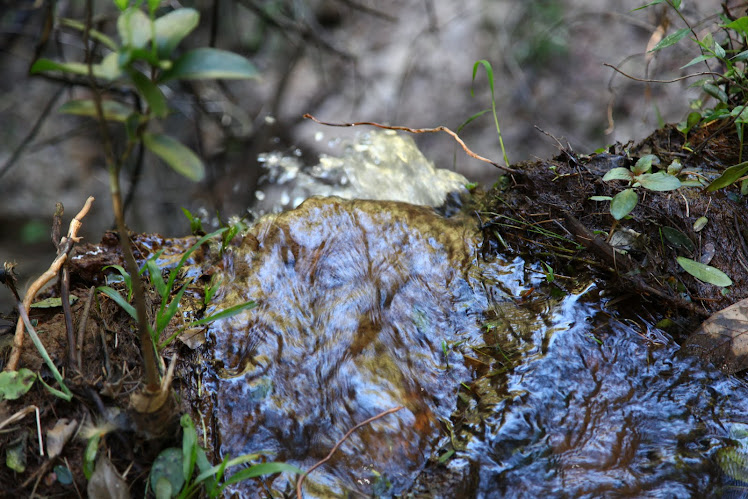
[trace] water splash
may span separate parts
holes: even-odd
[[[438,168],[420,152],[411,137],[397,134],[393,131],[373,131],[358,134],[355,141],[346,145],[341,156],[321,155],[318,164],[310,168],[304,167],[298,154],[288,155],[277,152],[261,154],[258,159],[265,170],[255,195],[256,201],[250,211],[256,215],[281,212],[296,207],[311,196],[336,196],[348,199],[359,199],[400,201],[420,205],[438,207],[450,203],[452,208],[459,206],[460,195],[466,192],[467,179],[456,172]]]

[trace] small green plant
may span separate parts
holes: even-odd
[[[158,266],[157,261],[163,251],[157,252],[148,259],[140,270],[140,274],[147,272],[151,284],[160,298],[161,302],[154,321],[149,326],[150,340],[159,351],[166,347],[180,334],[186,329],[206,324],[221,319],[231,317],[245,310],[256,306],[255,302],[244,302],[198,320],[191,322],[180,327],[167,338],[162,339],[163,334],[179,309],[179,305],[185,292],[192,281],[188,280],[173,293],[175,283],[191,254],[203,244],[212,238],[218,237],[228,232],[228,228],[222,228],[214,232],[206,235],[201,238],[185,252],[175,267],[170,270],[166,281],[162,274],[162,269]],[[127,293],[127,300],[120,292],[108,285],[98,287],[97,290],[103,293],[114,301],[133,318],[137,320],[137,313],[135,309],[129,302],[132,297],[132,279],[122,266],[109,266],[118,271],[123,277]],[[206,305],[218,289],[218,281],[212,280],[210,285],[206,288],[204,301]]]
[[[742,161],[745,126],[748,121],[748,79],[745,72],[748,59],[748,16],[736,18],[730,13],[727,5],[719,17],[720,22],[714,32],[709,32],[699,38],[696,31],[686,20],[680,11],[682,4],[681,0],[656,0],[641,7],[637,10],[664,3],[670,6],[677,14],[686,26],[677,30],[660,41],[650,52],[656,52],[676,44],[687,37],[699,47],[701,53],[683,66],[685,68],[700,64],[706,65],[708,71],[700,73],[708,77],[697,80],[692,86],[702,89],[706,95],[714,99],[715,104],[709,108],[704,105],[706,100],[699,99],[691,103],[692,111],[683,122],[678,125],[678,129],[687,137],[689,132],[695,127],[719,121],[734,125],[740,143],[739,164],[725,172],[707,187],[710,192],[742,180],[741,192],[748,194],[748,183],[742,178],[748,171],[748,164]],[[712,71],[709,63],[715,63],[720,72]],[[687,143],[686,148],[691,149]]]
[[[91,117],[97,121],[108,172],[111,200],[127,271],[132,277],[137,274],[137,265],[130,246],[119,179],[123,166],[129,162],[137,148],[143,146],[177,172],[194,181],[202,180],[205,173],[203,162],[195,153],[176,139],[166,134],[149,131],[151,123],[168,115],[169,109],[163,88],[180,80],[252,78],[258,76],[255,67],[245,58],[237,54],[208,47],[201,47],[178,54],[177,47],[199,24],[199,12],[191,7],[164,11],[160,8],[161,0],[140,0],[132,3],[128,0],[112,0],[119,11],[116,24],[118,40],[93,28],[93,2],[86,2],[86,20],[58,19],[59,26],[80,32],[85,53],[84,62],[63,62],[42,58],[37,59],[30,68],[31,73],[60,73],[68,82],[88,87],[93,98],[67,101],[60,110],[65,113]],[[137,321],[142,354],[146,397],[156,397],[160,392],[160,377],[147,322],[143,284],[138,277],[131,281]],[[107,122],[120,123],[124,130],[125,143],[118,148]],[[138,95],[134,102],[128,102],[122,97],[132,94]],[[159,324],[166,320],[163,314],[158,317]],[[112,88],[118,88],[121,92],[107,92]],[[145,109],[141,109],[140,102],[145,102]]]
[[[277,462],[255,462],[262,459],[262,454],[248,454],[232,459],[226,458],[218,465],[211,465],[207,458],[205,450],[199,446],[197,433],[189,415],[183,415],[180,421],[183,430],[182,445],[181,449],[176,447],[168,448],[162,451],[153,463],[148,483],[158,499],[166,499],[176,497],[181,499],[195,496],[202,487],[209,498],[220,497],[229,485],[260,476],[284,472],[302,475],[303,471],[289,464]],[[227,470],[239,466],[243,467],[228,478],[224,479]],[[253,463],[246,467],[246,463]]]
[[[620,220],[627,216],[636,206],[639,199],[635,189],[642,188],[654,191],[665,191],[676,190],[684,185],[677,176],[681,171],[681,164],[675,160],[665,169],[652,173],[652,167],[660,164],[660,159],[651,154],[641,157],[632,168],[619,167],[613,168],[603,176],[603,181],[622,180],[629,182],[629,187],[612,197],[606,196],[594,196],[590,198],[595,201],[610,201],[610,212],[615,220]]]
[[[494,77],[492,65],[486,60],[478,60],[473,67],[473,71],[472,80],[474,84],[478,69],[481,65],[485,69],[489,83],[491,94],[492,111],[495,125],[499,139],[500,146],[502,151],[504,161],[506,166],[510,165],[504,145],[497,115],[494,85]],[[475,119],[486,113],[489,110],[483,110],[470,117],[462,124],[458,130],[458,132],[466,125]],[[471,96],[474,96],[474,91],[471,86]]]
[[[190,223],[190,230],[193,235],[204,235],[205,233],[202,226],[202,220],[199,216],[194,216],[190,211],[185,208],[181,208],[183,212],[188,219]]]

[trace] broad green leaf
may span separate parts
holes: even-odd
[[[734,183],[748,172],[748,161],[746,161],[730,167],[725,170],[722,175],[713,181],[707,186],[706,191],[711,192],[726,187]]]
[[[700,217],[694,222],[693,229],[696,232],[700,232],[705,227],[708,222],[708,218],[704,216]]]
[[[197,10],[190,8],[181,8],[170,12],[156,19],[154,23],[157,50],[160,57],[164,58],[168,58],[179,43],[191,32],[196,28],[199,22],[199,14]]]
[[[682,171],[683,167],[680,161],[676,159],[674,159],[667,168],[667,173],[671,175],[676,175],[680,173]]]
[[[744,36],[748,36],[748,17],[744,16],[737,19],[723,26],[725,28],[734,30],[740,32]]]
[[[637,176],[636,179],[644,188],[654,191],[668,191],[677,189],[681,187],[681,182],[677,177],[663,172],[656,172],[658,173],[651,174],[647,173]]]
[[[273,462],[266,463],[260,463],[241,470],[230,477],[223,485],[228,485],[242,481],[250,478],[254,478],[260,476],[278,473],[287,472],[300,475],[304,472],[296,467],[287,463]]]
[[[61,113],[97,118],[97,111],[94,101],[89,99],[82,100],[71,100],[64,103],[57,111]],[[116,101],[110,100],[102,100],[102,110],[104,115],[104,119],[111,121],[125,122],[134,111],[131,107]]]
[[[180,492],[186,480],[183,475],[182,458],[182,450],[175,447],[164,449],[157,457],[153,463],[150,474],[150,479],[151,486],[156,490],[159,480],[164,479],[170,484],[172,493]]]
[[[160,80],[165,81],[177,79],[232,79],[253,78],[258,76],[258,72],[253,64],[245,58],[235,53],[211,48],[199,48],[187,52],[174,62],[173,66],[162,74]]]
[[[636,175],[650,172],[653,165],[660,165],[660,159],[655,155],[651,154],[647,154],[639,158],[632,169],[632,173]]]
[[[145,99],[150,109],[156,117],[163,118],[167,116],[168,110],[166,99],[158,86],[142,73],[138,71],[132,71],[130,75],[136,87],[140,93]]]
[[[124,11],[128,6],[129,4],[129,0],[113,0],[115,4],[120,11]]]
[[[671,46],[678,42],[687,35],[691,30],[687,28],[682,28],[664,38],[653,48],[648,52],[655,52],[664,48]]]
[[[50,71],[60,71],[66,73],[88,76],[88,65],[83,63],[76,62],[64,63],[53,61],[48,59],[40,58],[34,63],[30,69],[31,74]],[[92,72],[95,77],[109,80],[117,79],[121,74],[116,59],[116,53],[112,53],[107,56],[101,64],[96,64],[92,65]],[[110,58],[114,55],[114,59]]]
[[[691,275],[704,282],[718,286],[723,287],[732,285],[731,279],[723,272],[718,269],[684,257],[677,257],[677,261],[682,268]]]
[[[114,289],[108,286],[101,286],[97,287],[97,291],[102,292],[114,301],[134,319],[137,320],[137,313],[134,307],[124,299],[120,293]]]
[[[36,379],[36,374],[32,371],[26,368],[22,368],[17,371],[6,371],[0,372],[0,401],[5,400],[16,400],[28,392]]]
[[[140,8],[132,6],[121,13],[117,21],[117,30],[123,45],[126,47],[137,48],[141,48],[145,47],[151,38],[152,31],[151,20]]]
[[[727,103],[728,97],[725,91],[720,87],[710,83],[705,83],[702,88],[705,92],[716,99],[723,103]]]
[[[713,49],[714,53],[718,59],[723,60],[725,59],[726,55],[725,49],[715,40],[713,45]]]
[[[617,180],[622,180],[631,181],[633,177],[632,173],[629,169],[621,167],[617,167],[610,170],[604,175],[603,179],[604,181]]]
[[[672,227],[666,226],[662,226],[662,233],[663,235],[670,245],[676,249],[683,249],[691,253],[695,250],[695,245],[687,236],[680,231]]]
[[[741,52],[735,56],[731,59],[733,62],[737,62],[744,61],[748,58],[748,50],[746,50]]]
[[[627,189],[614,196],[611,202],[610,211],[613,217],[617,220],[621,220],[633,210],[638,202],[638,196],[634,189]]]
[[[199,181],[203,179],[205,174],[204,166],[201,160],[194,152],[172,137],[163,134],[143,133],[143,143],[148,149],[163,160],[172,168],[179,173],[191,180],[195,181]]]

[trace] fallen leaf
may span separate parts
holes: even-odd
[[[706,320],[702,324],[688,339],[684,345],[686,353],[694,354],[710,362],[723,371],[729,374],[735,373],[748,368],[748,299],[744,299],[714,314]]]
[[[128,487],[126,482],[119,474],[116,469],[105,455],[101,454],[97,460],[95,469],[87,485],[87,491],[88,497],[106,499],[129,499],[130,495]]]
[[[77,421],[73,420],[71,421],[66,418],[59,419],[53,428],[47,431],[46,436],[47,453],[51,459],[59,455],[65,445],[70,439],[76,430],[78,425]]]

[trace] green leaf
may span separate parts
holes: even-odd
[[[89,439],[84,452],[82,469],[86,478],[90,479],[93,473],[95,465],[95,461],[101,436],[98,432]]]
[[[41,58],[34,63],[30,69],[30,74],[36,74],[41,72],[56,71],[60,71],[66,73],[88,76],[88,65],[83,63],[74,62],[66,63],[61,63],[47,59]],[[117,63],[116,53],[112,53],[107,56],[101,64],[92,64],[92,70],[94,77],[110,80],[116,79],[122,74]],[[114,54],[114,58],[110,57]]]
[[[14,471],[18,473],[23,473],[26,469],[26,465],[27,461],[26,456],[26,438],[23,438],[14,444],[7,446],[6,451],[6,466]]]
[[[681,182],[677,177],[663,172],[656,172],[658,173],[651,174],[645,173],[636,177],[636,180],[645,188],[654,191],[666,191],[675,190],[681,187]]]
[[[97,287],[97,291],[102,292],[114,301],[134,319],[137,320],[137,313],[134,307],[124,299],[120,293],[114,289],[108,286],[101,286]]]
[[[186,327],[193,327],[209,323],[218,320],[232,317],[246,309],[251,309],[256,307],[257,303],[252,301],[248,301],[228,308],[204,318],[191,323]]]
[[[124,11],[128,6],[129,2],[129,0],[113,0],[115,4],[120,11]]]
[[[179,290],[166,309],[160,312],[157,317],[156,321],[157,335],[160,335],[177,312],[181,299],[188,286],[192,282],[186,282]]]
[[[593,201],[611,201],[613,198],[610,196],[591,196],[589,199]]]
[[[684,257],[677,257],[677,261],[684,270],[701,281],[721,287],[724,287],[732,285],[731,279],[723,272],[718,269]]]
[[[88,31],[90,38],[100,42],[112,51],[115,52],[119,49],[118,45],[110,38],[98,30],[90,29]],[[86,24],[77,20],[66,18],[61,18],[59,21],[61,26],[69,27],[77,30],[82,33],[86,31]]]
[[[177,79],[238,79],[258,77],[258,72],[253,64],[245,58],[235,53],[211,48],[197,48],[186,53],[176,60],[171,68],[162,73],[160,80],[165,81]]]
[[[667,47],[671,46],[678,42],[687,35],[691,30],[687,28],[682,28],[664,38],[653,48],[648,52],[655,52]]]
[[[644,173],[647,173],[651,171],[653,165],[659,165],[661,160],[655,155],[651,154],[647,154],[639,158],[632,169],[632,174],[637,175]]]
[[[162,275],[161,269],[153,258],[149,258],[146,262],[145,266],[147,268],[151,283],[156,290],[157,294],[161,297],[162,301],[167,299],[170,291],[167,287]]]
[[[181,8],[170,12],[156,19],[154,23],[155,29],[156,44],[159,57],[164,58],[170,57],[173,51],[180,42],[191,32],[196,28],[199,22],[199,14],[197,10],[190,8]]]
[[[0,372],[0,401],[5,400],[16,400],[28,392],[36,379],[36,374],[32,371],[26,368],[22,368],[17,371],[6,371]]]
[[[617,194],[616,194],[611,202],[610,211],[613,216],[616,220],[620,220],[630,213],[634,209],[638,202],[638,196],[634,190],[635,189],[627,189]]]
[[[89,99],[71,100],[64,103],[58,110],[58,112],[68,114],[91,117],[96,119],[98,117],[94,101]],[[131,107],[113,100],[102,100],[102,108],[104,119],[111,121],[125,122],[134,111]]]
[[[728,97],[725,91],[720,87],[710,83],[703,84],[703,90],[708,94],[723,103],[727,103]]]
[[[484,109],[466,119],[463,123],[459,125],[456,131],[457,134],[459,134],[465,126],[466,126],[470,123],[484,114],[491,111],[491,109]]]
[[[132,6],[121,13],[117,21],[117,30],[123,45],[132,48],[141,48],[145,47],[151,38],[152,31],[151,20],[140,8]]]
[[[31,304],[31,308],[37,308],[41,309],[62,307],[62,299],[59,297],[50,297]],[[74,295],[69,295],[69,302],[72,306],[78,299],[78,297]]]
[[[199,181],[204,178],[205,172],[203,164],[199,157],[191,150],[175,139],[169,136],[163,134],[143,133],[143,143],[149,150],[158,156],[168,164],[172,169],[193,181]]]
[[[663,3],[666,0],[655,0],[651,2],[636,8],[630,12],[634,12],[640,10]]]
[[[692,253],[695,249],[694,243],[684,234],[680,231],[672,227],[667,226],[663,226],[661,230],[664,237],[671,246],[676,249],[682,249]]]
[[[230,477],[224,484],[225,486],[245,480],[250,478],[254,478],[260,476],[278,473],[287,472],[300,475],[304,472],[296,467],[286,463],[272,462],[257,464],[239,471]]]
[[[632,173],[629,169],[621,167],[617,167],[610,170],[604,175],[603,179],[604,181],[617,180],[622,180],[631,181],[633,177]]]
[[[705,227],[708,222],[708,218],[704,216],[700,217],[694,222],[693,229],[696,232],[700,232]]]
[[[183,429],[182,446],[182,453],[183,475],[186,481],[188,482],[193,473],[197,459],[198,447],[197,433],[193,422],[188,414],[184,414],[180,419],[180,423]]]
[[[748,172],[748,161],[746,161],[730,167],[725,170],[722,175],[709,184],[706,189],[708,192],[712,192],[730,185],[734,183]]]
[[[173,496],[181,490],[185,482],[182,469],[182,450],[178,448],[172,447],[164,450],[159,454],[153,463],[150,474],[150,480],[151,486],[155,491],[158,486],[158,482],[163,479],[167,480],[171,487],[170,492]],[[163,483],[160,487],[164,487]]]
[[[688,63],[680,68],[680,69],[684,69],[691,66],[701,62],[704,61],[708,60],[714,57],[713,55],[701,55],[694,58]]]
[[[725,28],[734,30],[740,32],[744,36],[748,36],[748,17],[744,16],[737,19],[723,26]]]
[[[138,71],[132,71],[130,75],[135,85],[139,92],[145,99],[154,115],[159,118],[163,118],[167,116],[168,110],[166,99],[158,86],[142,73]]]

